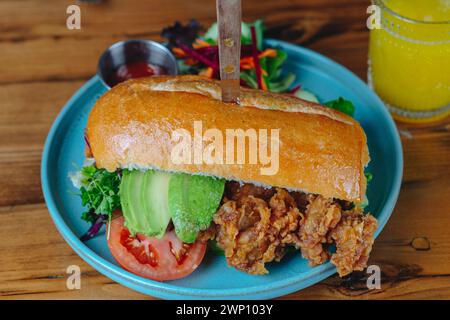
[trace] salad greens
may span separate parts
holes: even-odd
[[[263,44],[264,40],[263,36],[265,27],[261,19],[251,23],[241,23],[241,85],[253,88],[257,88],[274,92],[288,92],[290,87],[295,80],[295,75],[292,73],[282,74],[282,65],[286,61],[287,55],[284,51],[278,48],[264,48]],[[178,22],[171,26],[163,29],[162,36],[168,39],[170,48],[177,57],[179,68],[182,74],[198,74],[213,78],[219,78],[218,32],[217,22],[215,23],[203,34],[198,33],[200,29],[197,22],[190,21],[185,27]]]
[[[338,99],[326,102],[324,105],[331,108],[339,111],[348,115],[352,117],[354,116],[355,108],[355,107],[352,102],[341,97],[338,98]]]
[[[82,219],[88,222],[94,223],[97,219],[99,215],[105,215],[110,219],[112,216],[113,211],[120,208],[120,199],[119,195],[120,177],[118,172],[109,172],[104,169],[97,169],[94,164],[92,164],[85,166],[78,172],[70,175],[70,177],[74,186],[79,187],[82,204],[88,210],[82,213]]]

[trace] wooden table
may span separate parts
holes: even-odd
[[[66,23],[66,7],[75,1],[4,0],[0,2],[0,226],[0,298],[5,299],[64,299],[68,298],[107,299],[127,298],[149,299],[101,275],[82,260],[66,243],[57,231],[49,215],[43,199],[40,182],[40,163],[43,144],[50,126],[63,105],[76,90],[96,72],[96,64],[100,53],[113,42],[124,39],[145,38],[160,40],[160,29],[176,20],[184,22],[196,17],[206,27],[215,20],[215,9],[213,0],[194,1],[158,0],[103,1],[101,5],[81,5],[81,30],[67,30]],[[382,289],[369,291],[365,285],[365,279],[357,275],[345,280],[334,276],[305,290],[283,297],[288,299],[345,298],[369,299],[390,298],[450,298],[450,125],[448,121],[430,126],[401,125],[405,164],[402,189],[398,203],[391,219],[376,242],[370,262],[382,266]],[[247,22],[263,17],[268,27],[268,36],[290,41],[310,48],[324,54],[346,66],[362,78],[366,78],[368,31],[365,26],[367,1],[355,0],[279,0],[275,1],[243,0],[243,17]],[[70,265],[80,265],[82,272],[82,290],[66,290],[66,268]]]

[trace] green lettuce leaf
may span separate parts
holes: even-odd
[[[354,116],[355,108],[355,107],[352,102],[341,97],[337,98],[339,99],[329,101],[325,103],[325,105],[331,108],[339,111],[348,115],[352,117]]]

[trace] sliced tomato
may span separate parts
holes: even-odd
[[[202,241],[198,241],[192,244],[183,243],[175,234],[174,230],[168,232],[160,239],[148,237],[138,234],[133,237],[124,225],[124,218],[120,217],[112,220],[110,228],[110,233],[108,244],[112,254],[117,261],[122,267],[131,272],[140,276],[151,279],[161,281],[178,279],[186,276],[192,273],[200,264],[205,254],[206,248],[206,243]]]

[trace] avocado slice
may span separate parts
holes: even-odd
[[[143,233],[149,236],[155,236],[160,239],[165,233],[170,220],[170,217],[168,203],[168,193],[170,174],[164,172],[149,170],[145,172],[143,184],[144,186],[142,190],[142,202],[150,225],[149,232]]]
[[[122,177],[121,182],[119,188],[119,192],[121,207],[122,212],[124,216],[125,217],[129,217],[129,220],[133,219],[132,218],[130,203],[128,197],[129,191],[128,193],[131,172],[127,170],[123,170],[122,173]],[[127,224],[126,220],[124,224]]]
[[[170,219],[167,201],[168,183],[170,175],[152,170],[144,172],[137,170],[131,171],[124,171],[120,187],[120,195],[123,213],[125,220],[125,225],[133,235],[137,233],[149,236],[155,236],[159,238],[163,236],[165,232]]]
[[[191,243],[195,242],[199,231],[207,229],[210,225],[214,215],[221,201],[225,185],[225,180],[212,177],[185,174],[183,173],[172,174],[169,184],[168,200],[170,216],[171,216],[177,236],[184,242]]]
[[[120,187],[120,195],[122,207],[122,211],[125,219],[125,225],[133,235],[146,229],[149,227],[141,204],[141,192],[144,173],[138,170],[134,170],[132,171],[125,171],[124,170]]]

